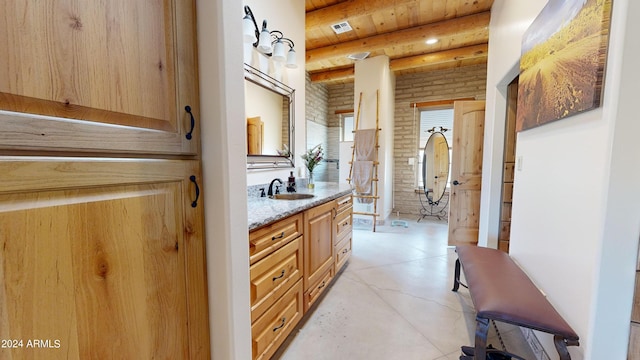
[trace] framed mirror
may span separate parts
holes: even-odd
[[[449,175],[449,148],[447,140],[442,132],[434,130],[427,141],[424,149],[422,175],[424,187],[424,191],[429,204],[438,204],[445,193]]]
[[[247,169],[286,168],[294,167],[294,122],[295,90],[287,85],[244,63],[245,91],[245,107],[247,146]]]

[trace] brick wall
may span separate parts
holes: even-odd
[[[329,93],[328,106],[328,123],[330,127],[340,127],[340,115],[335,113],[338,110],[354,110],[357,105],[354,102],[354,82],[343,84],[336,84],[328,85],[327,89]]]
[[[408,164],[408,158],[416,156],[418,144],[417,133],[418,120],[414,121],[414,115],[409,103],[464,98],[484,99],[486,90],[486,65],[473,66],[446,70],[400,75],[396,76],[396,89],[394,143],[394,198],[395,206],[393,210],[405,214],[419,214],[422,207],[415,189],[415,167]],[[336,110],[352,109],[357,112],[354,96],[354,83],[324,85],[311,83],[307,73],[306,104],[307,121],[317,123],[307,127],[314,129],[325,139],[326,158],[338,158],[338,147],[340,123],[340,116],[335,114]],[[337,181],[337,174],[334,176],[334,163],[321,166],[325,169],[322,178],[327,181]],[[315,138],[319,134],[310,135],[308,130],[307,139]],[[340,164],[340,166],[349,166],[349,164]],[[447,202],[446,197],[442,202]]]
[[[309,74],[307,72],[306,77],[306,86],[305,90],[306,94],[305,105],[306,131],[306,149],[309,149],[321,142],[325,155],[325,160],[334,146],[329,143],[328,106],[329,93],[326,85],[319,83],[311,83]],[[314,179],[317,181],[330,181],[331,173],[329,163],[323,162],[314,169]],[[301,154],[296,155],[299,159]]]
[[[327,89],[329,93],[328,106],[328,112],[327,116],[329,128],[329,151],[328,158],[338,160],[339,158],[339,148],[341,125],[340,114],[336,114],[336,110],[354,110],[354,82],[345,84],[336,84],[328,85]],[[344,161],[341,165],[339,162],[329,163],[330,171],[329,181],[339,182],[339,166],[350,166]]]
[[[484,99],[486,90],[486,65],[481,65],[446,70],[402,75],[397,76],[396,81],[395,121],[394,144],[394,214],[396,211],[406,214],[419,214],[422,207],[415,189],[415,170],[415,165],[410,165],[408,159],[417,156],[418,140],[417,136],[419,123],[417,113],[414,121],[414,109],[409,105],[413,102],[423,102],[461,98],[469,98]],[[443,202],[447,202],[446,196]]]

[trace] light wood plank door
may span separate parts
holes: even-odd
[[[196,185],[190,178],[200,179],[198,161],[97,159],[15,158],[0,159],[0,249],[0,337],[4,339],[24,339],[24,347],[14,349],[0,348],[0,359],[27,359],[43,357],[51,359],[201,359],[210,357],[204,244],[201,203],[196,203]],[[47,339],[57,349],[26,348],[26,339]]]
[[[452,153],[451,184],[448,244],[452,246],[464,244],[477,244],[478,236],[482,167],[485,112],[485,101],[462,101],[454,103],[454,123]]]
[[[311,286],[319,281],[327,270],[333,267],[333,217],[335,210],[334,202],[329,202],[305,211],[304,216],[304,262],[304,291],[308,291]]]
[[[39,1],[32,0],[8,0],[0,2],[0,63],[0,119],[3,130],[0,134],[0,149],[37,150],[76,150],[88,152],[175,154],[196,154],[199,148],[198,137],[186,135],[191,131],[191,116],[185,108],[190,107],[197,127],[199,115],[195,18],[195,3],[191,0],[173,0],[155,1],[133,0],[90,1],[80,0]]]

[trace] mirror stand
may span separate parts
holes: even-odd
[[[447,210],[449,200],[448,196],[445,204],[441,204],[440,200],[436,201],[431,200],[427,191],[424,194],[426,198],[426,204],[422,199],[422,192],[418,193],[420,202],[422,207],[419,211],[420,213],[420,217],[417,222],[429,216],[435,216],[438,220],[442,220],[443,216],[446,220],[448,216],[446,209]]]

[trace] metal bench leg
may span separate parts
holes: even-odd
[[[489,319],[480,318],[476,317],[476,323],[475,340],[474,359],[485,359],[486,355],[487,339],[489,327]]]
[[[554,343],[560,357],[560,360],[571,360],[571,357],[568,351],[567,346],[567,345],[574,346],[579,346],[579,341],[568,340],[558,335],[554,335]]]
[[[460,276],[460,263],[459,259],[456,259],[454,275],[454,282],[452,291],[457,292],[458,288],[459,290],[460,280],[459,282]]]

